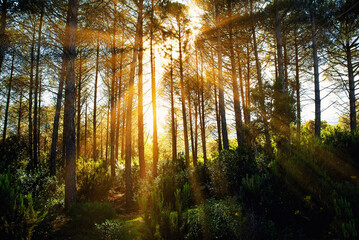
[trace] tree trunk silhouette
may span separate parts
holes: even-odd
[[[69,0],[68,11],[68,25],[66,26],[65,41],[65,45],[64,47],[66,59],[68,59],[67,63],[67,67],[65,95],[65,106],[64,119],[66,130],[65,142],[66,148],[66,158],[65,181],[65,208],[68,209],[76,202],[76,159],[75,136],[75,128],[74,121],[75,113],[74,109],[75,91],[75,66],[76,50],[75,45],[76,41],[77,21],[78,4],[78,0]]]
[[[57,96],[56,105],[55,115],[54,119],[52,137],[51,149],[50,158],[50,175],[55,177],[56,173],[56,162],[57,148],[58,136],[59,124],[63,94],[64,81],[66,72],[66,67],[67,65],[65,56],[63,56],[62,59],[62,64],[60,72],[59,85]]]
[[[96,55],[96,65],[95,74],[94,93],[94,101],[93,120],[93,152],[92,156],[94,161],[96,162],[97,160],[97,88],[98,82],[99,64],[99,38],[97,38]]]
[[[38,144],[39,140],[38,131],[38,103],[39,83],[39,73],[40,69],[39,68],[40,62],[41,44],[42,30],[44,11],[44,7],[42,7],[41,10],[40,16],[40,20],[38,32],[37,52],[36,63],[36,73],[35,78],[34,109],[34,115],[33,119],[34,123],[33,134],[34,138],[33,151],[33,156],[34,160],[33,161],[35,166],[37,165],[38,161]]]
[[[132,205],[133,200],[132,181],[131,169],[132,147],[132,107],[133,103],[134,85],[135,69],[137,61],[138,54],[139,48],[139,34],[141,26],[141,22],[140,21],[142,17],[138,16],[136,27],[135,41],[133,49],[133,53],[132,60],[130,67],[130,72],[128,90],[127,104],[126,117],[126,134],[125,157],[125,178],[126,194],[125,192],[126,198],[126,204],[129,209]]]
[[[139,43],[138,50],[138,148],[139,158],[140,176],[141,178],[145,178],[146,171],[145,167],[144,150],[144,138],[143,107],[143,0],[140,0],[138,6],[138,11],[139,9],[138,15],[139,27],[138,38],[139,40],[138,45]]]
[[[183,123],[184,134],[185,152],[185,158],[187,166],[189,165],[189,147],[188,134],[187,123],[186,108],[184,83],[183,68],[182,44],[182,40],[181,23],[177,23],[178,25],[179,33],[178,42],[179,46],[179,50],[180,76],[180,83],[181,99]]]
[[[8,115],[9,109],[10,101],[12,86],[13,76],[14,68],[15,50],[14,51],[12,55],[11,68],[10,72],[10,76],[8,84],[8,91],[6,101],[5,117],[4,122],[3,135],[2,139],[3,143],[5,142],[7,130]]]
[[[320,96],[319,75],[319,67],[317,50],[316,33],[317,32],[315,18],[312,13],[311,20],[311,30],[313,57],[314,71],[314,75],[315,95],[315,135],[319,138],[320,138],[321,132],[321,101]]]
[[[151,72],[151,80],[152,100],[153,122],[153,176],[156,177],[157,175],[158,153],[159,149],[158,148],[158,143],[157,122],[157,105],[156,88],[155,67],[155,57],[153,51],[153,31],[154,31],[153,27],[154,13],[154,2],[155,1],[151,0],[151,14],[150,35],[150,50]]]
[[[175,118],[174,99],[174,92],[173,73],[173,64],[172,47],[171,47],[170,66],[170,86],[171,92],[170,90],[171,100],[171,127],[172,145],[172,161],[174,161],[174,163],[177,159],[177,143],[175,125]]]

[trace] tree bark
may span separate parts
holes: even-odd
[[[319,67],[317,50],[316,33],[316,25],[315,18],[312,13],[311,20],[311,25],[312,45],[313,53],[314,75],[315,95],[315,135],[319,138],[320,138],[321,132],[321,101],[320,96],[319,75]]]
[[[8,86],[8,90],[6,104],[5,114],[4,125],[2,141],[4,143],[6,138],[7,130],[8,114],[10,102],[10,98],[11,94],[12,84],[14,68],[15,53],[15,49],[12,56],[11,68],[10,72],[10,76]]]
[[[212,67],[213,81],[214,89],[215,107],[216,121],[217,125],[218,141],[218,152],[221,152],[222,150],[222,142],[221,133],[220,118],[218,106],[218,99],[217,88],[217,84],[215,72],[215,64],[213,54],[212,57]]]
[[[179,34],[178,42],[179,46],[179,53],[180,73],[180,81],[181,101],[182,108],[183,122],[184,135],[185,151],[185,158],[187,166],[189,165],[189,144],[188,137],[187,120],[186,111],[185,94],[184,85],[183,66],[183,62],[182,57],[183,59],[182,52],[182,40],[181,23],[176,23],[178,24]]]
[[[30,161],[33,165],[34,162],[33,153],[33,123],[32,114],[33,94],[33,87],[34,67],[34,63],[35,57],[34,56],[35,44],[36,26],[34,23],[33,32],[30,54],[30,73],[29,100],[29,112],[28,116],[29,120],[29,132],[28,130],[29,138],[29,151]]]
[[[346,42],[346,52],[347,68],[348,72],[349,88],[349,93],[350,113],[350,129],[353,134],[356,130],[357,125],[356,120],[356,104],[355,89],[354,74],[352,60],[352,56],[349,39]]]
[[[55,177],[56,173],[56,162],[57,146],[58,136],[59,124],[61,109],[62,100],[63,96],[63,91],[64,81],[66,73],[66,67],[67,65],[65,56],[63,56],[59,82],[59,86],[57,96],[56,107],[54,121],[53,125],[52,140],[51,146],[50,161],[50,175]]]
[[[0,73],[1,73],[3,62],[5,56],[5,52],[7,47],[7,41],[5,33],[6,26],[7,10],[7,0],[3,0],[3,2],[1,12],[1,18],[0,37]]]
[[[33,134],[34,138],[33,153],[35,167],[37,165],[38,161],[38,144],[39,140],[38,131],[38,102],[39,82],[39,68],[40,62],[41,44],[42,30],[44,11],[44,7],[42,7],[40,15],[40,20],[38,32],[37,52],[36,65],[35,85],[34,108],[34,117],[33,119],[34,123]]]
[[[266,143],[268,149],[271,145],[268,127],[268,123],[266,115],[265,104],[265,99],[263,89],[262,78],[260,60],[259,62],[258,49],[257,42],[255,28],[256,30],[255,24],[256,23],[252,22],[252,28],[251,26],[252,31],[253,43],[253,48],[255,57],[257,76],[259,95],[260,100],[259,98],[260,109],[259,109],[261,117],[263,122],[264,128],[264,132]],[[250,13],[252,16],[253,12],[252,0],[250,0]]]
[[[110,104],[111,108],[110,113],[111,120],[110,127],[111,128],[110,135],[110,160],[111,176],[114,177],[115,175],[115,143],[116,121],[116,105],[115,101],[116,99],[115,95],[116,91],[116,70],[117,66],[116,41],[116,27],[117,19],[115,15],[113,24],[112,45],[112,53],[111,62],[112,74],[111,87]],[[116,14],[117,5],[117,1],[115,1],[114,4],[114,14]]]
[[[230,26],[229,32],[230,44],[229,44],[231,68],[232,76],[232,84],[233,96],[234,106],[235,120],[235,124],[237,139],[238,146],[243,145],[245,141],[244,138],[243,129],[242,118],[240,102],[239,97],[239,91],[238,87],[236,70],[235,55],[233,48],[233,39],[232,26]]]
[[[221,121],[221,125],[223,141],[223,148],[227,150],[229,149],[229,145],[227,128],[226,121],[225,105],[224,94],[224,86],[222,72],[222,48],[220,32],[220,28],[218,28],[217,33],[217,44],[218,64],[218,78],[219,98],[219,113]],[[219,11],[217,5],[216,7],[216,19],[217,25],[219,22]]]
[[[79,72],[77,90],[77,128],[76,135],[77,133],[76,142],[76,154],[77,152],[76,158],[79,159],[81,152],[81,100],[82,82],[82,53],[80,50],[79,55]]]
[[[157,122],[157,109],[156,88],[155,67],[155,57],[153,53],[153,30],[154,6],[154,2],[155,1],[151,0],[151,14],[150,35],[150,48],[151,70],[151,78],[152,100],[153,122],[153,176],[156,177],[157,175],[158,153],[159,149],[158,148],[158,143]]]
[[[93,159],[96,163],[97,159],[97,89],[98,81],[99,63],[99,38],[97,39],[96,54],[96,66],[95,75],[94,94],[94,101],[93,120]]]
[[[173,73],[173,62],[172,51],[172,47],[171,47],[170,66],[170,76],[171,100],[171,123],[172,149],[172,160],[174,163],[177,159],[177,143],[175,125],[175,118],[174,99],[174,92]]]
[[[143,0],[139,0],[139,10],[138,14],[139,28],[138,37],[139,41],[138,52],[138,146],[139,158],[140,176],[142,179],[145,178],[146,172],[145,166],[144,151],[144,138],[143,107]]]
[[[193,131],[192,111],[191,102],[191,94],[189,89],[188,92],[188,106],[189,116],[190,134],[191,148],[192,154],[192,158],[193,164],[197,163],[197,157],[195,151],[195,147]]]
[[[300,90],[299,71],[299,57],[298,48],[297,31],[295,31],[295,43],[294,41],[295,47],[295,69],[296,75],[295,73],[296,89],[296,110],[297,116],[296,120],[297,126],[297,135],[298,139],[300,139],[301,131],[301,114],[300,95]]]
[[[20,136],[21,136],[21,129],[22,113],[22,109],[23,93],[21,88],[20,93],[19,105],[18,118],[17,131],[17,135]]]
[[[127,104],[126,123],[126,135],[125,158],[125,176],[126,194],[125,192],[126,197],[126,201],[127,207],[131,207],[133,201],[132,180],[131,169],[132,147],[132,109],[134,89],[134,83],[135,69],[138,55],[139,47],[139,35],[141,24],[139,16],[138,18],[136,28],[135,42],[134,44],[132,60],[130,68],[130,73],[129,80]]]
[[[68,209],[76,202],[76,159],[75,136],[75,128],[74,121],[75,113],[74,109],[75,89],[75,66],[76,50],[75,45],[76,41],[77,21],[78,4],[78,0],[69,0],[68,9],[68,26],[66,27],[65,40],[65,55],[67,60],[67,72],[65,94],[65,111],[64,118],[66,129],[66,136],[65,140],[66,150],[66,158],[65,181],[65,208]]]
[[[238,52],[238,71],[240,87],[241,97],[242,104],[243,110],[244,119],[246,119],[247,111],[245,98],[243,84],[243,80],[242,67],[240,55]]]
[[[204,164],[207,164],[207,157],[206,138],[206,130],[205,115],[204,110],[205,112],[204,103],[204,86],[203,67],[203,58],[201,58],[201,95],[200,108],[199,106],[200,112],[201,128],[201,132],[202,144],[203,152]]]

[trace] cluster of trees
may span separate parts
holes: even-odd
[[[157,165],[160,157],[157,115],[158,97],[170,105],[168,131],[171,141],[171,157],[175,162],[178,153],[183,147],[186,164],[196,166],[200,157],[206,164],[208,157],[207,141],[216,138],[218,145],[215,150],[229,149],[232,129],[239,145],[247,144],[261,145],[271,152],[273,144],[282,149],[301,134],[301,83],[308,79],[313,79],[315,110],[315,135],[320,137],[321,121],[321,107],[320,84],[323,77],[333,80],[349,97],[350,129],[353,133],[357,128],[356,99],[358,65],[359,30],[358,21],[359,5],[357,1],[331,1],[281,0],[265,1],[197,0],[196,4],[201,17],[199,29],[194,29],[188,6],[180,3],[162,0],[131,0],[127,1],[109,0],[71,0],[67,2],[56,0],[3,0],[1,4],[0,53],[1,83],[1,118],[3,141],[12,133],[27,138],[31,166],[36,166],[42,157],[49,162],[51,174],[55,175],[57,166],[66,165],[66,206],[73,204],[76,198],[76,160],[80,157],[107,160],[113,177],[118,160],[124,159],[126,172],[126,200],[130,205],[132,198],[131,160],[138,156],[141,177],[145,178],[150,169],[154,178],[157,174]],[[147,70],[150,74],[153,123],[152,136],[152,156],[145,156],[144,98],[148,89],[144,89]],[[156,56],[160,56],[163,72],[161,79],[156,74]],[[234,124],[229,124],[228,118],[234,116]],[[296,131],[291,131],[292,123],[296,123]],[[55,101],[48,100],[54,95]]]

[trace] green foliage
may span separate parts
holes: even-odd
[[[118,222],[111,220],[106,219],[103,223],[95,223],[96,232],[98,236],[98,239],[109,240],[107,239],[116,240],[120,240],[131,239],[126,228],[122,222]]]
[[[0,173],[6,173],[10,168],[10,172],[13,173],[19,168],[25,165],[27,161],[28,157],[27,144],[24,139],[16,135],[11,135],[6,138],[4,142],[0,140]]]
[[[358,237],[358,231],[356,227],[356,222],[351,206],[350,202],[348,202],[346,198],[341,197],[338,199],[334,199],[333,202],[335,213],[334,222],[332,225],[332,227],[337,234],[338,235],[342,238],[347,239],[351,239],[357,237]]]
[[[70,208],[68,213],[71,218],[71,225],[78,229],[82,228],[83,229],[90,229],[95,227],[94,223],[101,223],[108,219],[113,219],[116,215],[115,210],[111,204],[107,202],[81,202],[74,205]]]
[[[52,221],[54,221],[58,215],[63,211],[64,205],[64,184],[59,183],[56,177],[49,176],[48,169],[46,169],[44,165],[40,163],[37,168],[30,170],[26,170],[22,168],[18,169],[15,176],[18,182],[21,187],[22,194],[26,194],[31,193],[32,197],[34,201],[34,208],[42,212],[47,212],[43,222],[42,220],[34,229],[33,239],[41,239],[46,238],[52,233],[53,229]]]
[[[99,159],[96,162],[91,159],[87,159],[85,160],[81,158],[78,161],[78,168],[77,170],[78,176],[77,180],[79,189],[78,192],[79,199],[83,201],[97,201],[102,200],[106,197],[108,192],[112,186],[114,181],[109,175],[107,168],[107,164],[103,160]]]
[[[6,174],[0,174],[0,235],[5,239],[31,239],[32,234],[33,236],[34,229],[45,217],[46,213],[40,213],[40,211],[35,210],[33,200],[31,193],[25,195],[21,193],[20,188],[18,184],[12,177],[9,172]]]
[[[258,172],[257,164],[254,151],[243,146],[239,146],[236,150],[223,150],[220,154],[218,158],[214,159],[209,168],[210,173],[211,177],[213,190],[214,194],[218,197],[222,197],[226,196],[230,194],[238,195],[240,190],[240,186],[242,182],[242,178],[246,176],[246,174],[252,174]]]
[[[329,146],[335,149],[340,152],[341,155],[349,155],[353,161],[354,159],[359,167],[359,162],[357,156],[359,156],[359,131],[352,133],[348,131],[343,130],[337,127],[333,128],[330,128],[325,131],[322,133],[322,137],[324,145]]]
[[[248,239],[246,233],[246,220],[243,216],[241,207],[234,198],[228,198],[223,200],[219,200],[209,199],[204,203],[200,205],[196,211],[192,211],[188,212],[188,225],[189,229],[186,235],[186,239]]]
[[[143,217],[147,230],[147,239],[183,239],[186,229],[186,223],[184,213],[190,205],[191,201],[191,193],[189,185],[186,183],[182,189],[176,189],[173,193],[175,200],[174,206],[171,202],[166,202],[161,188],[157,188],[155,183],[152,190],[149,194],[141,196],[140,203],[140,208],[143,213]]]

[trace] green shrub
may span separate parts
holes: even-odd
[[[357,156],[359,156],[359,131],[352,133],[348,131],[340,129],[341,128],[335,127],[337,128],[333,128],[329,129],[322,134],[322,140],[324,144],[324,145],[329,146],[339,151],[340,154],[347,154],[354,160],[356,160],[356,164],[359,165],[359,163],[357,159]]]
[[[107,168],[107,164],[103,161],[99,159],[96,163],[91,159],[83,160],[80,158],[78,166],[78,185],[79,187],[78,196],[81,201],[98,201],[102,200],[107,197],[108,192],[112,186],[114,179],[110,177]]]
[[[246,220],[243,216],[241,207],[234,198],[228,198],[224,200],[217,200],[211,199],[206,201],[204,204],[200,205],[197,211],[189,211],[187,216],[188,226],[188,231],[185,237],[187,239],[247,239],[246,226]]]
[[[99,239],[108,240],[120,240],[131,239],[129,235],[127,230],[122,222],[118,222],[111,220],[105,220],[105,222],[98,224],[100,223],[95,223],[96,233],[98,235]]]
[[[108,219],[113,219],[116,215],[115,210],[111,204],[107,202],[81,202],[74,205],[70,208],[68,213],[71,218],[71,225],[78,229],[82,228],[83,229],[90,229],[95,227],[94,223],[101,223]]]
[[[11,135],[6,138],[5,141],[0,141],[0,173],[6,173],[10,168],[10,172],[13,173],[19,168],[26,165],[27,162],[29,158],[28,157],[27,145],[26,141],[22,138],[16,135]]]
[[[31,239],[34,229],[45,217],[46,213],[39,213],[41,212],[34,209],[33,199],[31,194],[25,195],[21,193],[20,188],[18,184],[11,176],[9,172],[6,174],[0,174],[0,236],[6,239]]]
[[[332,227],[338,236],[345,239],[352,239],[358,237],[358,231],[356,227],[356,222],[351,206],[350,202],[348,202],[346,198],[340,197],[339,199],[335,199],[333,200],[333,204],[335,212],[334,222],[332,225]]]
[[[224,197],[230,195],[238,195],[240,192],[240,187],[242,182],[242,178],[246,176],[246,174],[253,174],[259,171],[256,160],[255,156],[255,152],[251,149],[244,146],[240,146],[235,150],[224,150],[220,153],[219,157],[212,162],[209,167],[212,183],[213,191],[217,197]]]

